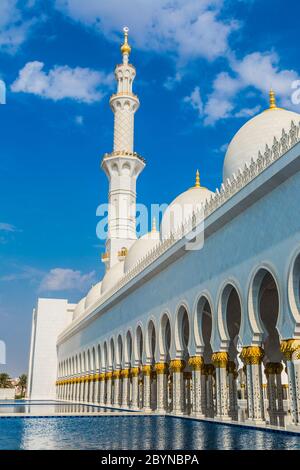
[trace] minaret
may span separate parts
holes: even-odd
[[[110,105],[114,115],[114,141],[113,152],[103,156],[102,167],[109,179],[109,203],[108,226],[108,235],[106,243],[106,253],[101,257],[108,269],[122,259],[136,238],[136,182],[137,178],[145,166],[145,160],[133,150],[134,132],[134,115],[139,107],[139,99],[132,91],[133,80],[136,74],[135,67],[129,63],[129,56],[131,48],[128,42],[128,28],[124,28],[124,42],[121,49],[123,59],[121,64],[117,65],[115,69],[115,76],[117,83],[117,93],[112,95],[110,99]]]

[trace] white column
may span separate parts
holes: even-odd
[[[152,410],[156,410],[157,408],[157,374],[155,370],[152,370],[151,377],[151,385],[150,383],[151,391],[151,408]]]
[[[105,404],[105,373],[100,373],[99,376],[99,404],[102,406],[106,405]]]
[[[155,368],[155,369],[157,376],[157,411],[161,413],[165,413],[168,409],[168,377],[167,375],[168,371],[168,367],[167,363],[156,363]]]
[[[238,404],[237,389],[236,380],[238,376],[238,374],[236,370],[236,365],[234,361],[229,361],[228,366],[228,379],[229,401],[229,413],[230,417],[234,420],[238,420]]]
[[[297,425],[300,425],[300,351],[296,351],[293,355],[293,360],[295,375],[295,394],[297,410]]]
[[[197,417],[204,417],[203,402],[203,392],[204,394],[203,385],[203,376],[202,371],[204,362],[202,356],[194,356],[189,359],[189,364],[192,368],[193,393],[192,414]]]
[[[215,371],[214,365],[212,364],[205,364],[204,366],[205,382],[205,397],[203,393],[204,402],[203,405],[203,410],[205,410],[205,416],[211,418],[213,418],[215,413],[214,408],[214,401],[213,384],[214,380],[213,375]]]
[[[85,381],[83,376],[81,377],[80,390],[80,400],[81,402],[84,401],[84,397]]]
[[[269,421],[271,425],[276,425],[277,423],[277,419],[276,414],[277,410],[276,401],[276,382],[275,367],[275,363],[267,363],[265,367],[265,374],[267,378],[267,391],[268,405]]]
[[[230,420],[228,402],[229,402],[228,397],[227,367],[229,358],[228,353],[222,351],[213,353],[212,360],[216,369],[216,391],[217,413],[217,418],[223,420]]]
[[[138,409],[139,407],[139,368],[137,367],[131,369],[132,383],[132,400],[131,407],[134,409]]]
[[[281,351],[283,355],[286,362],[289,386],[289,395],[292,422],[292,426],[300,426],[300,340],[296,339],[288,339],[281,342]]]
[[[89,385],[89,395],[88,400],[91,404],[93,402],[94,386],[94,380],[91,376],[90,378]]]
[[[128,409],[130,406],[130,370],[128,369],[123,369],[121,373],[122,377],[122,407]]]
[[[242,348],[241,357],[247,367],[247,384],[248,406],[248,421],[259,424],[264,423],[264,405],[262,383],[262,366],[261,366],[264,353],[263,349],[258,346],[250,346]]]
[[[111,406],[112,404],[112,372],[110,371],[111,372],[107,372],[105,377],[106,379],[106,404],[107,406]]]
[[[175,359],[170,362],[170,368],[173,374],[173,414],[181,415],[185,413],[185,393],[184,384],[183,371],[185,366],[185,362],[180,359]]]
[[[120,406],[121,404],[121,395],[122,389],[121,372],[118,368],[117,370],[115,370],[113,375],[114,377],[114,405],[116,406]]]
[[[89,398],[89,391],[90,387],[89,376],[86,377],[85,386],[85,392],[84,401],[87,402],[88,402]]]
[[[144,394],[143,401],[143,408],[145,412],[150,412],[152,411],[151,404],[151,380],[152,366],[150,365],[144,365],[142,369],[143,373],[143,390]]]

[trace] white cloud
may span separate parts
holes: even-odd
[[[185,97],[184,100],[185,103],[187,103],[194,109],[198,112],[199,116],[202,116],[203,112],[203,104],[200,92],[200,88],[197,86],[196,86],[190,95]]]
[[[77,116],[75,116],[75,122],[77,125],[82,126],[84,122],[83,116],[79,115]]]
[[[164,87],[170,91],[174,89],[177,84],[181,82],[183,76],[181,72],[177,71],[174,76],[168,76],[163,85]]]
[[[0,231],[9,232],[17,232],[18,230],[14,225],[7,223],[1,223],[0,221]]]
[[[235,59],[230,61],[230,65],[232,69],[231,75],[227,72],[222,72],[218,74],[213,83],[212,90],[203,107],[203,112],[204,124],[208,126],[213,125],[221,119],[250,117],[259,112],[261,108],[258,104],[251,107],[239,107],[240,103],[237,98],[243,92],[250,87],[266,97],[271,87],[274,89],[278,98],[278,102],[283,106],[287,106],[291,108],[291,87],[294,80],[297,80],[298,76],[297,72],[293,70],[282,70],[279,66],[279,57],[274,53],[264,53],[256,52],[246,56],[240,61]],[[189,103],[195,108],[192,102]]]
[[[16,52],[22,43],[26,40],[31,29],[37,22],[37,18],[25,19],[23,12],[29,13],[33,4],[29,3],[23,3],[23,9],[22,11],[18,0],[1,0],[0,5],[0,50],[11,53]]]
[[[55,269],[50,270],[50,272],[44,276],[40,285],[39,291],[55,291],[74,290],[83,291],[87,289],[95,280],[95,271],[86,274],[82,274],[81,271],[72,270],[72,269],[55,268]]]
[[[222,154],[226,153],[227,150],[229,145],[228,143],[225,143],[223,144],[219,147],[214,149],[214,153],[218,154]]]
[[[134,46],[144,50],[171,52],[182,60],[197,57],[203,57],[209,60],[213,60],[220,56],[226,55],[228,48],[228,40],[230,35],[238,26],[237,22],[230,19],[226,21],[220,18],[224,0],[132,0],[126,2],[119,0],[100,1],[96,0],[55,0],[56,8],[73,19],[102,33],[109,39],[120,41],[120,32],[125,24],[131,29],[130,36]]]
[[[107,74],[82,67],[71,68],[67,66],[56,66],[47,72],[44,71],[44,63],[36,61],[32,62],[28,62],[20,72],[18,77],[11,86],[12,92],[20,92],[29,93],[56,101],[68,98],[81,102],[90,103],[101,100],[104,94],[113,82],[113,74]]]
[[[247,117],[251,117],[258,113],[260,111],[261,107],[262,106],[258,105],[251,108],[243,108],[239,111],[234,114],[234,117],[240,118]]]

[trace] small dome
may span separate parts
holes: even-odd
[[[152,231],[147,233],[141,237],[131,246],[125,259],[124,270],[126,272],[133,268],[145,255],[157,245],[160,238],[159,231]]]
[[[83,313],[85,309],[85,305],[86,297],[83,297],[76,306],[73,315],[73,320],[74,320],[83,314]]]
[[[178,196],[174,200],[168,207],[164,213],[161,225],[161,233],[162,239],[166,239],[170,237],[170,234],[176,230],[196,212],[203,207],[206,200],[210,198],[213,193],[205,187],[200,186],[199,175],[197,172],[196,185]]]
[[[228,147],[224,161],[223,172],[223,181],[225,182],[227,178],[231,178],[234,172],[236,175],[239,169],[243,170],[246,163],[250,165],[251,159],[257,160],[259,151],[264,152],[266,144],[271,148],[275,137],[279,139],[282,133],[282,128],[288,133],[292,120],[297,125],[300,119],[300,114],[279,108],[275,106],[259,114],[247,122],[236,134]]]
[[[120,262],[118,262],[108,270],[104,277],[102,281],[101,292],[103,294],[114,286],[120,279],[124,274],[124,261]]]
[[[86,297],[85,306],[85,308],[87,308],[91,305],[93,304],[100,298],[101,294],[101,282],[99,282],[92,287]]]

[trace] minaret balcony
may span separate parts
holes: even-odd
[[[103,160],[106,160],[110,158],[117,157],[132,157],[137,158],[144,163],[146,163],[146,160],[140,155],[136,152],[122,151],[114,151],[110,153],[105,153],[103,157]]]

